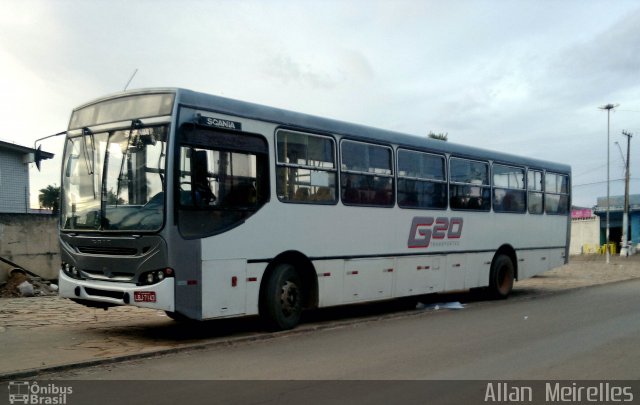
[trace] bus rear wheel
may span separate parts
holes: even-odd
[[[514,265],[510,257],[506,255],[498,255],[493,261],[490,272],[490,281],[488,289],[488,292],[491,298],[500,299],[505,299],[512,292],[515,275],[515,270]]]
[[[260,313],[263,320],[270,330],[285,330],[292,329],[299,323],[302,311],[302,286],[301,279],[294,266],[285,263],[277,265],[266,284]]]

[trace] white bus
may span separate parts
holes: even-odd
[[[68,128],[62,168],[60,239],[63,264],[59,275],[60,295],[89,306],[132,305],[166,311],[171,317],[201,320],[259,314],[272,329],[290,329],[299,322],[301,310],[484,287],[494,297],[507,297],[514,283],[565,263],[568,257],[570,190],[570,166],[351,124],[180,89],[152,89],[126,92],[92,101],[73,110]]]

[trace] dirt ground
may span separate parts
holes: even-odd
[[[613,282],[636,278],[640,278],[640,254],[628,257],[612,256],[608,265],[605,256],[597,255],[571,256],[568,264],[515,284],[515,289],[542,289],[550,292]]]

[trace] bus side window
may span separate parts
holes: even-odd
[[[216,201],[216,197],[212,191],[209,183],[208,174],[208,165],[207,150],[193,150],[191,156],[191,162],[192,184],[191,183],[192,200],[195,206],[207,206],[211,205]]]
[[[392,159],[392,151],[390,147],[348,140],[342,140],[341,145],[341,194],[343,203],[350,205],[357,205],[383,207],[392,207],[394,203],[394,181]]]
[[[563,215],[567,215],[569,211],[568,182],[568,176],[564,175],[551,173],[547,172],[545,175],[545,190],[544,188],[545,212],[548,214]]]
[[[447,207],[446,192],[446,183],[445,160],[444,156],[414,151],[398,149],[398,205],[402,208],[417,208],[444,209]]]
[[[295,131],[281,129],[276,132],[277,143],[276,186],[278,198],[284,202],[323,204],[335,204],[337,201],[336,197],[337,171],[335,160],[335,142],[331,137],[303,133]]]
[[[529,169],[528,172],[527,182],[528,198],[528,212],[531,214],[536,214],[538,215],[543,214],[543,189],[544,179],[542,171],[534,170]]]
[[[207,129],[186,127],[182,129],[179,162],[177,171],[179,196],[178,227],[182,236],[186,238],[196,238],[210,236],[232,228],[240,224],[257,211],[269,200],[269,190],[268,147],[265,139],[257,135],[245,134],[240,144],[237,140],[237,135]]]
[[[484,162],[452,157],[449,162],[450,169],[449,172],[450,182],[449,191],[450,205],[452,209],[484,211],[489,211],[491,207],[491,187],[489,181],[489,164]]]
[[[523,168],[509,166],[493,163],[493,186],[494,212],[517,213],[524,213],[526,209],[525,198],[526,194],[525,187],[525,172]]]

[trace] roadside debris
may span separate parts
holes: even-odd
[[[0,298],[26,297],[43,296],[53,296],[57,295],[57,285],[52,284],[48,281],[27,274],[21,269],[17,269],[10,270],[8,280],[4,283],[0,285]]]
[[[452,309],[456,310],[459,309],[464,309],[464,305],[457,301],[455,302],[439,303],[435,303],[427,305],[420,302],[416,305],[416,309],[429,310]]]
[[[35,295],[35,292],[34,287],[30,282],[25,280],[17,286],[18,291],[22,297],[31,297]]]

